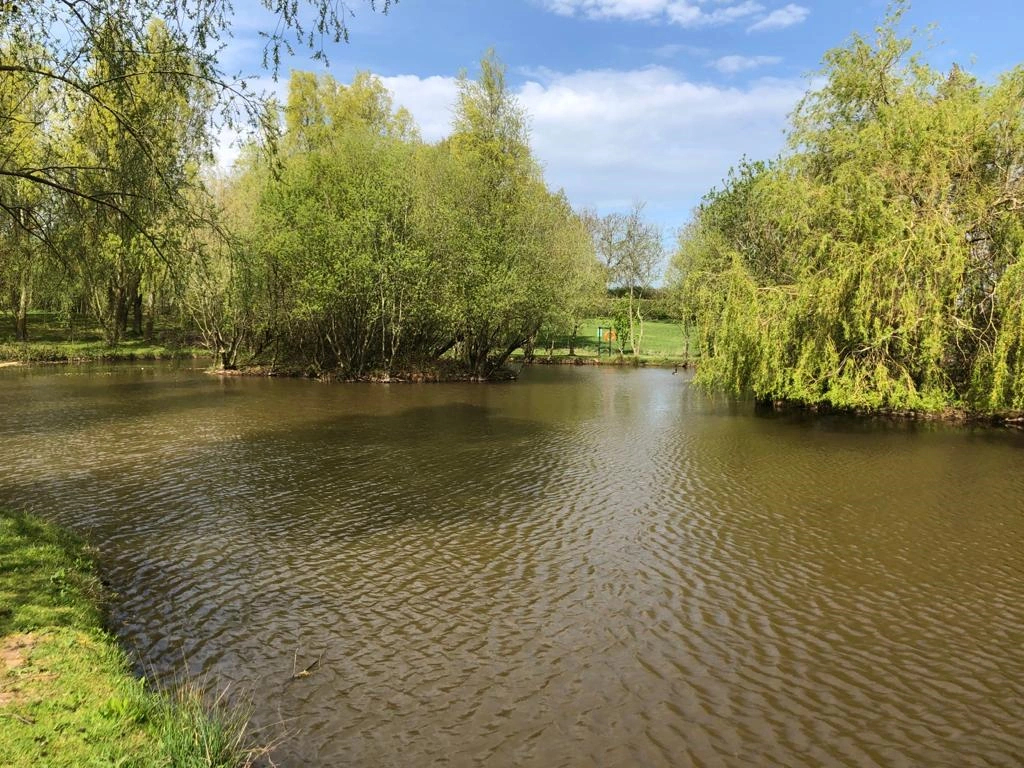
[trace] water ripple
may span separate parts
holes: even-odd
[[[302,381],[215,379],[186,369],[145,368],[0,371],[0,412],[5,448],[0,503],[48,515],[91,535],[104,553],[104,571],[120,594],[114,620],[145,672],[158,678],[188,672],[254,696],[257,724],[288,735],[275,759],[278,765],[455,766],[1020,766],[1024,755],[1024,530],[1021,437],[991,431],[829,419],[755,418],[749,405],[705,398],[682,377],[660,371],[532,370],[515,386],[332,386]]]

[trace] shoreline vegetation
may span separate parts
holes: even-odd
[[[203,346],[201,341],[173,328],[162,329],[156,340],[124,339],[112,346],[103,339],[102,329],[86,317],[76,317],[73,325],[49,312],[35,312],[29,317],[33,333],[28,341],[14,341],[13,327],[0,321],[0,365],[124,362],[162,360],[206,359],[215,365],[219,359],[215,351]],[[686,337],[679,323],[665,320],[646,322],[641,354],[633,356],[628,347],[620,348],[606,330],[615,322],[608,317],[592,317],[578,322],[575,334],[539,336],[529,355],[521,348],[509,354],[505,370],[495,370],[487,380],[503,381],[512,378],[508,363],[518,369],[524,364],[594,364],[624,366],[685,367],[694,362],[694,340]],[[438,382],[475,379],[473,371],[465,369],[457,359],[443,358],[409,370],[392,372],[389,376],[371,370],[347,379],[342,374],[337,380]],[[235,368],[220,368],[214,372],[227,375],[319,376],[309,368],[242,360]],[[598,329],[603,329],[605,338],[598,344]]]
[[[172,46],[177,26],[157,17],[135,29],[112,23],[80,53],[85,73],[132,72],[131,77],[101,77],[80,104],[36,69],[12,73],[11,122],[26,126],[16,151],[28,168],[82,169],[68,185],[40,184],[33,174],[14,174],[5,210],[20,212],[0,236],[9,254],[0,265],[0,293],[11,316],[13,345],[0,354],[15,360],[57,361],[158,359],[190,354],[175,347],[199,343],[227,370],[250,367],[347,380],[414,378],[501,380],[513,353],[551,334],[571,334],[589,314],[611,314],[630,354],[638,356],[645,321],[665,311],[654,307],[662,251],[661,231],[643,218],[643,203],[620,215],[574,210],[564,191],[551,187],[529,142],[529,118],[506,81],[506,67],[492,50],[481,59],[476,78],[459,75],[450,135],[437,142],[424,141],[409,111],[397,104],[381,79],[366,71],[344,84],[325,74],[292,71],[285,99],[263,105],[233,167],[226,174],[209,173],[209,93],[202,78],[190,77],[190,49]],[[87,325],[97,344],[41,347],[36,310],[46,310],[77,340]],[[60,124],[44,119],[56,105],[74,107]]]
[[[209,360],[209,374],[223,376],[303,377],[351,383],[438,383],[468,381],[506,382],[516,379],[526,365],[552,365],[671,368],[677,371],[697,370],[701,359],[697,334],[685,334],[681,323],[664,320],[646,321],[642,353],[635,356],[605,332],[599,344],[599,329],[607,330],[615,321],[606,317],[590,317],[579,322],[574,335],[540,337],[529,355],[521,348],[510,355],[505,367],[483,380],[460,366],[458,360],[443,360],[412,370],[386,374],[370,371],[351,379],[333,373],[247,362],[229,370],[217,366],[217,354],[172,329],[164,329],[160,343],[148,343],[143,340],[125,340],[112,348],[103,341],[101,332],[82,318],[77,319],[79,340],[69,341],[67,330],[50,313],[35,313],[32,321],[39,338],[15,343],[0,323],[0,368],[25,365],[105,363],[169,360]],[[939,410],[849,406],[755,397],[757,412],[799,412],[976,424],[1024,429],[1024,412],[1011,410],[984,411],[952,406]]]
[[[97,342],[53,344],[43,342],[0,343],[0,366],[27,364],[70,364],[96,362],[122,362],[191,359],[209,357],[209,352],[200,348],[167,346],[128,342],[112,347]]]
[[[72,70],[56,79],[44,68],[13,66],[0,87],[4,115],[12,127],[2,206],[0,290],[13,332],[0,335],[0,360],[54,362],[188,358],[207,348],[222,368],[357,381],[503,380],[512,365],[588,357],[576,342],[616,329],[608,364],[675,365],[699,358],[696,382],[710,390],[808,409],[1018,421],[1024,404],[1024,65],[982,81],[957,64],[940,71],[921,56],[921,35],[901,35],[908,0],[895,0],[873,35],[855,34],[841,47],[824,52],[821,72],[790,115],[786,149],[772,159],[740,159],[718,188],[709,191],[681,231],[666,273],[662,231],[645,217],[643,201],[617,213],[574,208],[565,192],[550,185],[530,142],[530,118],[506,78],[507,69],[493,50],[484,55],[475,74],[458,76],[449,134],[429,142],[380,77],[360,71],[346,84],[326,74],[292,70],[283,99],[252,104],[251,127],[230,172],[209,172],[215,98],[208,75],[218,71],[208,47],[225,20],[215,14],[189,34],[160,14],[172,6],[145,6],[134,16],[83,18],[45,3],[16,6],[34,35],[8,40],[10,61],[74,50]],[[653,344],[656,317],[688,329],[682,354]],[[80,47],[48,32],[53,16],[82,31]],[[52,343],[34,311],[60,318],[65,336]]]
[[[46,311],[34,311],[27,314],[25,325],[30,331],[28,339],[18,340],[16,325],[8,313],[0,319],[0,366],[15,364],[64,364],[194,359],[212,356],[209,350],[203,348],[182,331],[172,327],[159,327],[147,338],[123,338],[114,345],[108,342],[99,323],[85,315],[62,316],[58,313]]]
[[[931,67],[920,58],[920,40],[899,33],[906,3],[896,2],[873,39],[855,34],[846,46],[826,52],[819,85],[807,94],[791,115],[787,151],[767,162],[743,160],[719,188],[708,193],[683,232],[673,266],[683,303],[700,333],[698,382],[714,390],[752,394],[759,400],[848,409],[854,412],[965,412],[983,418],[1019,419],[1024,410],[1024,246],[1024,67],[1018,66],[986,84],[955,64],[946,72]]]
[[[25,514],[0,510],[0,764],[12,768],[84,765],[178,766],[234,768],[251,765],[268,750],[250,746],[246,711],[229,708],[222,698],[213,699],[196,683],[189,680],[170,691],[157,691],[131,673],[128,657],[103,626],[103,604],[107,597],[98,577],[92,552],[82,540],[55,526]]]

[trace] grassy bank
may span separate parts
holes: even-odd
[[[141,360],[176,359],[208,356],[209,352],[191,344],[172,328],[159,328],[152,341],[137,339],[127,339],[114,346],[105,343],[101,329],[93,322],[85,317],[63,318],[48,312],[32,312],[28,320],[29,342],[16,341],[13,321],[9,313],[0,313],[0,361],[35,363],[110,362]]]
[[[535,351],[535,359],[539,362],[574,362],[612,364],[632,364],[633,357],[627,344],[625,355],[620,356],[616,342],[609,343],[607,332],[612,323],[611,318],[587,318],[579,327],[573,341],[574,354],[570,355],[570,338],[566,336],[539,339]],[[640,354],[638,360],[640,364],[669,366],[694,363],[695,338],[687,338],[680,324],[660,321],[645,322]],[[522,353],[517,353],[517,359],[522,359]],[[603,333],[599,338],[599,328]]]
[[[256,753],[246,746],[245,714],[229,712],[224,706],[210,706],[198,688],[187,685],[172,693],[155,692],[131,675],[125,654],[102,628],[102,590],[86,546],[68,534],[27,516],[0,511],[0,765],[16,768],[101,765],[134,766],[241,766],[250,764]]]

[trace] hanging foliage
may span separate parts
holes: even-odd
[[[744,163],[702,201],[693,224],[683,232],[674,262],[688,312],[699,328],[702,359],[698,377],[706,384],[767,399],[840,407],[883,409],[1004,411],[1024,409],[1024,68],[1011,71],[987,87],[956,66],[944,75],[922,63],[895,30],[903,9],[898,6],[871,42],[859,37],[825,56],[824,85],[804,98],[792,117],[789,152],[772,163]]]

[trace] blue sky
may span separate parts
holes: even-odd
[[[625,209],[635,200],[647,201],[647,215],[665,229],[667,241],[687,221],[702,194],[717,184],[739,157],[768,158],[783,149],[786,117],[809,84],[825,50],[843,44],[855,30],[869,35],[886,14],[887,0],[562,0],[400,0],[386,16],[370,11],[364,0],[347,0],[355,15],[349,19],[350,43],[328,46],[329,68],[304,54],[282,62],[282,81],[291,68],[329,72],[344,83],[359,69],[380,74],[399,102],[411,110],[426,140],[437,140],[448,132],[457,74],[464,69],[472,75],[482,54],[492,46],[507,66],[509,83],[530,116],[532,144],[551,186],[564,188],[575,207],[594,207],[601,213]],[[929,62],[946,69],[954,60],[987,82],[1021,62],[1020,37],[1024,30],[1024,11],[1019,0],[917,0],[906,13],[903,28],[937,26],[923,52]],[[239,0],[233,37],[222,60],[228,70],[258,71],[261,44],[254,30],[267,27],[267,16],[256,0]],[[264,85],[279,92],[285,85],[267,80]]]

